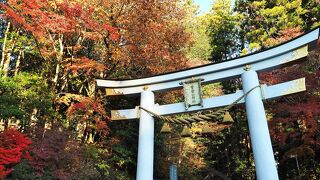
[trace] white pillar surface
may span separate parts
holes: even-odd
[[[141,110],[139,126],[139,134],[138,149],[137,172],[136,179],[139,180],[152,180],[153,178],[153,173],[154,151],[154,120],[152,116],[143,110]],[[141,94],[141,102],[140,106],[149,110],[153,111],[154,105],[154,93],[150,91],[143,91]]]
[[[245,98],[246,111],[247,115],[251,141],[253,152],[256,170],[256,175],[258,180],[277,180],[279,179],[273,151],[266,117],[261,95],[260,86],[249,93]],[[241,75],[243,86],[244,93],[248,92],[253,88],[259,85],[259,81],[257,73],[254,71],[250,70],[245,72]]]

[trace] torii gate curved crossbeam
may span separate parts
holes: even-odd
[[[98,87],[104,87],[107,91],[107,95],[119,95],[138,94],[144,91],[146,85],[150,91],[160,91],[182,87],[179,83],[192,77],[195,77],[203,79],[202,83],[204,84],[221,80],[239,77],[244,72],[243,67],[249,64],[251,65],[251,69],[258,72],[273,69],[291,62],[298,60],[307,56],[309,50],[313,49],[319,36],[319,28],[318,28],[308,33],[300,36],[290,41],[263,51],[247,55],[246,56],[233,59],[220,63],[215,63],[175,72],[143,78],[121,81],[97,79],[97,83]]]
[[[246,94],[246,98],[238,103],[245,103],[252,147],[255,163],[257,180],[279,180],[268,128],[268,126],[262,99],[269,99],[300,92],[305,90],[305,79],[303,78],[283,83],[270,86],[260,86],[257,72],[264,71],[280,67],[290,63],[294,63],[306,57],[311,50],[319,47],[319,35],[320,27],[309,32],[294,39],[272,48],[245,56],[233,59],[220,63],[215,63],[170,73],[137,79],[117,81],[115,80],[105,80],[97,79],[97,86],[102,87],[107,89],[107,95],[118,95],[141,94],[141,107],[153,111],[160,115],[169,115],[188,112],[203,110],[229,105],[235,100]],[[243,88],[235,93],[206,99],[203,102],[203,106],[196,106],[186,109],[183,103],[168,104],[159,106],[154,104],[154,91],[163,91],[183,86],[179,83],[195,78],[203,79],[202,83],[208,83],[232,78],[241,77]],[[152,116],[145,111],[139,111],[137,109],[115,110],[111,112],[113,120],[120,120],[140,118],[139,131],[137,174],[137,180],[153,180],[154,134],[154,121]],[[250,66],[250,70],[247,69],[246,66]]]

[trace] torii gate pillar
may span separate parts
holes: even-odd
[[[153,178],[153,172],[154,150],[154,120],[152,116],[146,112],[142,110],[140,115],[139,130],[138,153],[137,168],[137,172],[136,179],[139,180],[152,180]],[[141,93],[140,106],[145,108],[148,109],[153,110],[154,108],[154,93],[150,91],[144,91],[142,92]]]
[[[250,134],[255,164],[256,170],[256,175],[258,180],[277,180],[279,179],[278,175],[271,142],[264,106],[262,101],[261,92],[261,88],[256,88],[245,97],[245,102]],[[246,93],[253,88],[259,85],[259,80],[256,71],[248,70],[241,75],[243,86],[244,93]]]

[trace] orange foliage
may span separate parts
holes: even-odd
[[[39,50],[43,58],[52,61],[49,63],[67,64],[67,69],[63,69],[65,73],[70,72],[67,70],[71,69],[71,72],[77,73],[81,70],[88,75],[94,71],[98,71],[102,72],[106,68],[95,60],[84,57],[79,52],[87,47],[83,46],[82,43],[88,41],[101,41],[105,37],[109,37],[115,42],[120,39],[118,29],[113,27],[106,22],[104,23],[96,19],[96,9],[88,4],[79,2],[74,0],[57,1],[45,0],[8,0],[7,5],[2,5],[2,9],[4,9],[6,13],[6,17],[10,19],[15,26],[23,28],[33,36],[37,42]],[[74,59],[74,62],[69,62],[70,59]]]
[[[72,73],[76,75],[80,74],[78,73],[81,72],[85,72],[86,75],[89,75],[94,73],[95,72],[100,72],[104,70],[105,68],[106,67],[102,64],[98,62],[85,57],[81,57],[83,58],[76,58],[71,61],[73,62],[71,62],[66,65],[66,69],[71,70]]]
[[[292,155],[296,155],[299,157],[310,156],[314,156],[315,153],[320,151],[320,141],[318,137],[319,131],[320,103],[319,105],[320,98],[317,94],[320,90],[320,79],[319,58],[319,50],[311,52],[307,59],[301,64],[274,70],[270,72],[264,72],[259,74],[261,83],[275,84],[299,78],[306,77],[306,92],[301,93],[280,99],[276,104],[272,103],[270,109],[274,115],[273,119],[269,122],[271,136],[273,136],[274,144],[277,145],[280,151],[281,162],[286,161]],[[292,28],[280,32],[281,36],[279,38],[273,39],[273,44],[277,44],[291,39],[301,34],[301,30],[298,28]],[[313,72],[307,73],[303,68],[304,67],[312,66]]]
[[[109,133],[109,127],[108,127],[106,122],[110,121],[111,120],[107,115],[102,102],[96,99],[88,97],[83,97],[83,98],[79,100],[79,102],[73,104],[68,108],[67,113],[68,118],[71,119],[76,120],[83,123],[84,122],[90,124],[92,128],[96,129],[100,135],[105,136]]]
[[[189,36],[185,31],[181,21],[184,13],[181,8],[179,0],[167,1],[150,1],[146,4],[144,0],[126,1],[128,0],[115,0],[101,1],[97,0],[80,2],[75,0],[54,1],[46,0],[8,0],[8,5],[3,5],[6,15],[15,25],[23,28],[32,34],[38,42],[38,46],[43,57],[50,60],[58,60],[51,62],[67,64],[69,68],[74,69],[70,72],[79,73],[74,66],[67,60],[71,58],[80,59],[80,63],[83,68],[89,68],[96,67],[89,59],[101,62],[106,66],[104,69],[100,66],[96,70],[104,73],[103,76],[107,77],[115,70],[119,70],[124,77],[139,77],[152,74],[156,74],[181,69],[186,67],[186,60],[181,51],[189,42]],[[84,61],[81,50],[92,54]],[[82,46],[88,41],[92,41],[86,47]],[[106,74],[102,69],[111,71]],[[69,72],[64,68],[64,74]],[[84,65],[85,62],[92,65]]]
[[[124,73],[122,78],[132,78],[172,71],[185,68],[186,66],[186,60],[180,50],[187,45],[189,41],[189,36],[185,31],[180,21],[183,17],[183,10],[179,8],[179,0],[167,1],[149,1],[146,3],[142,0],[129,1],[125,0],[110,0],[105,2],[97,1],[93,1],[92,5],[99,5],[106,10],[97,16],[104,20],[106,16],[112,26],[119,28],[119,38],[116,34],[112,36],[114,40],[118,38],[120,43],[115,43],[108,39],[105,40],[105,47],[109,50],[100,49],[101,54],[108,67],[113,67],[115,64],[111,62],[117,62],[116,65]]]

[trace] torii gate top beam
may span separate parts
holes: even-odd
[[[263,51],[236,58],[220,63],[215,63],[170,73],[137,79],[117,81],[115,80],[107,80],[97,79],[97,83],[98,87],[103,87],[107,89],[107,95],[118,95],[137,94],[143,92],[146,85],[150,91],[159,91],[181,87],[180,82],[195,77],[203,79],[203,83],[207,83],[230,78],[239,77],[244,72],[243,67],[249,64],[251,65],[251,69],[259,72],[260,71],[276,68],[290,62],[298,60],[307,56],[309,50],[311,50],[319,38],[319,34],[320,28],[317,28],[309,32],[287,42]]]

